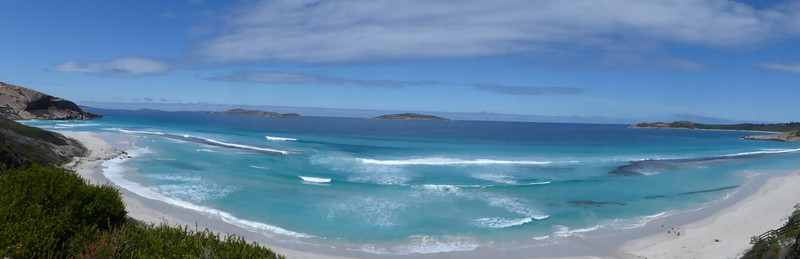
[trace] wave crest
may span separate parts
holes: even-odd
[[[367,164],[390,165],[435,165],[439,166],[454,165],[495,165],[499,164],[520,165],[542,165],[552,163],[549,161],[511,161],[503,160],[481,159],[467,160],[455,158],[449,158],[434,157],[430,158],[409,159],[401,160],[383,160],[360,158],[358,160],[363,163]]]

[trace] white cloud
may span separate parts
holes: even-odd
[[[59,70],[68,73],[83,73],[95,75],[118,76],[125,76],[132,77],[153,75],[162,74],[170,71],[170,66],[166,63],[150,59],[139,57],[125,57],[107,61],[95,62],[88,62],[83,64],[79,64],[72,62],[68,62],[54,65]]]
[[[773,70],[790,72],[799,73],[800,73],[800,63],[791,64],[771,63],[760,63],[762,64],[757,64],[758,66],[769,69]]]
[[[221,35],[203,42],[196,51],[197,55],[216,61],[344,62],[401,59],[473,57],[496,55],[511,55],[567,46],[620,50],[632,48],[647,48],[665,43],[673,43],[717,47],[736,47],[752,45],[798,32],[792,29],[798,19],[798,12],[781,9],[756,9],[746,4],[727,0],[613,0],[579,1],[548,0],[538,1],[516,0],[497,0],[493,1],[473,0],[450,1],[440,0],[382,0],[322,1],[278,0],[256,2],[239,8],[228,16],[227,24]],[[695,66],[687,62],[676,66]]]
[[[386,87],[395,88],[404,87],[404,85],[398,82],[383,80],[354,80],[332,77],[321,76],[306,74],[275,72],[239,72],[232,75],[208,78],[211,80],[221,81],[244,82],[274,84],[311,84],[334,85],[351,85],[367,87]]]

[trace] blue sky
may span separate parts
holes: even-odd
[[[1,1],[0,81],[24,86],[79,102],[150,103],[197,103],[437,112],[478,112],[580,118],[606,118],[610,121],[668,121],[684,119],[712,122],[764,121],[773,122],[800,121],[800,1],[653,0],[563,1],[469,0],[237,1],[176,0],[172,1],[7,1]]]

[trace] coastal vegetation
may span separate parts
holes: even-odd
[[[754,124],[750,123],[734,124],[704,124],[687,121],[676,121],[671,123],[656,122],[648,123],[640,123],[629,126],[629,128],[652,129],[687,129],[710,130],[724,130],[747,131],[753,131],[774,132],[780,134],[768,135],[741,136],[740,139],[757,140],[786,141],[793,142],[800,142],[800,122],[781,123],[769,124]]]
[[[87,119],[101,117],[82,110],[70,101],[50,96],[23,87],[0,83],[0,136],[0,258],[284,258],[272,251],[255,243],[247,243],[243,238],[232,235],[221,236],[208,230],[192,230],[188,227],[144,224],[128,217],[119,190],[107,185],[92,185],[75,173],[59,167],[76,157],[84,156],[89,152],[80,142],[57,133],[21,124],[11,119]]]
[[[86,155],[87,150],[78,141],[68,138],[60,134],[42,129],[21,124],[0,116],[0,164],[4,164],[10,166],[25,166],[33,164],[52,165],[58,166],[70,161],[73,157]]]
[[[249,115],[269,117],[283,118],[290,117],[303,117],[299,114],[295,113],[291,113],[281,114],[274,112],[255,110],[232,109],[231,110],[221,111],[208,111],[202,113],[209,114],[230,114],[245,115]]]
[[[786,132],[800,130],[800,122],[781,123],[769,124],[755,124],[751,123],[731,124],[707,124],[697,123],[690,121],[676,121],[669,123],[660,122],[644,123],[640,123],[630,126],[630,128],[647,128],[670,129],[696,129],[719,130],[759,131],[776,132]]]
[[[796,242],[800,239],[800,204],[795,205],[795,210],[787,222],[781,229],[786,230],[781,233],[775,233],[770,239],[763,239],[755,243],[751,249],[741,258],[746,259],[777,259],[800,258],[800,242]]]
[[[192,230],[187,227],[174,227],[163,224],[157,225],[143,224],[126,217],[126,212],[119,190],[107,185],[92,185],[73,172],[58,168],[32,165],[24,168],[4,169],[0,173],[0,258],[163,258],[167,257],[180,258],[284,258],[270,250],[253,243],[247,243],[243,238],[235,236],[222,237],[207,230],[202,231]]]
[[[401,113],[403,114],[398,114],[384,115],[376,117],[370,119],[393,120],[423,120],[444,121],[449,121],[450,119],[445,118],[436,116],[419,114],[415,113]]]

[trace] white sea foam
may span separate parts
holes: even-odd
[[[212,153],[216,152],[216,151],[209,149],[196,149],[197,152],[208,152]]]
[[[166,135],[165,133],[161,132],[153,131],[135,130],[128,130],[119,128],[115,128],[119,131],[124,133],[135,134],[141,134],[160,135]]]
[[[514,198],[502,196],[496,197],[490,197],[487,201],[490,206],[503,208],[511,212],[517,213],[537,220],[542,220],[550,217],[550,215],[543,213],[537,209],[529,207],[519,200]]]
[[[356,249],[350,249],[353,250],[357,250],[375,254],[397,255],[418,254],[427,254],[451,252],[464,251],[471,251],[476,249],[481,246],[479,243],[470,238],[452,237],[447,236],[438,238],[424,235],[416,235],[409,237],[411,239],[410,243],[389,248],[379,247],[372,245],[363,245]]]
[[[550,236],[548,235],[544,235],[546,236],[541,236],[533,237],[534,240],[542,240],[550,238]]]
[[[178,175],[160,174],[146,174],[145,177],[157,180],[168,181],[172,181],[193,182],[199,182],[203,179],[202,178],[194,176],[182,176]]]
[[[529,183],[526,185],[544,185],[549,184],[552,182],[550,181],[544,181],[540,182],[535,182]]]
[[[333,180],[329,178],[321,178],[305,176],[297,176],[300,178],[304,181],[308,182],[317,183],[329,183]]]
[[[549,164],[551,161],[510,161],[500,160],[482,159],[468,160],[453,158],[446,158],[434,157],[432,158],[409,159],[403,160],[381,160],[361,158],[357,159],[361,162],[367,164],[390,165],[481,165],[504,164],[519,164],[536,165]]]
[[[192,184],[165,184],[152,187],[155,191],[173,197],[195,201],[204,201],[223,197],[239,189],[235,187],[228,187],[207,183],[194,183]]]
[[[575,235],[581,236],[579,235],[582,233],[588,232],[600,229],[606,226],[602,225],[597,225],[589,227],[576,229],[572,230],[568,227],[562,225],[558,225],[554,227],[558,228],[557,229],[553,234],[557,236],[563,237],[567,237]]]
[[[495,217],[490,218],[481,218],[474,221],[477,226],[488,228],[505,228],[509,227],[522,225],[533,221],[533,219],[528,217],[524,218],[511,218]]]
[[[465,251],[471,251],[477,249],[480,245],[473,240],[463,238],[451,237],[437,238],[423,235],[411,236],[412,242],[408,244],[395,247],[394,250],[402,254],[407,254],[416,253],[425,254],[446,252]]]
[[[266,231],[270,233],[287,236],[301,238],[311,238],[315,236],[296,232],[259,222],[240,219],[227,212],[199,205],[180,199],[164,195],[154,190],[141,185],[138,183],[130,181],[123,176],[125,168],[122,164],[127,160],[123,157],[119,157],[114,159],[103,162],[102,165],[104,167],[103,174],[112,182],[122,188],[148,199],[162,201],[175,206],[200,212],[228,223],[256,232],[261,232]],[[136,157],[149,151],[145,148],[127,151],[128,155],[132,157]]]
[[[387,228],[397,226],[400,222],[401,217],[398,215],[398,211],[404,209],[406,205],[396,201],[384,198],[371,196],[366,196],[331,202],[325,205],[328,211],[327,219],[331,221],[336,221],[340,218],[354,218],[359,221],[376,227]]]
[[[270,136],[266,136],[264,137],[268,140],[275,141],[296,141],[298,140],[294,138],[278,137]]]
[[[746,156],[751,155],[768,154],[772,154],[787,153],[796,152],[800,151],[800,148],[794,148],[792,149],[768,149],[756,151],[748,152],[737,153],[731,154],[723,155],[723,157],[731,157]]]
[[[80,123],[58,123],[55,125],[63,127],[77,127],[94,126],[98,126],[101,124],[87,123],[86,124]]]
[[[265,170],[269,170],[269,168],[267,167],[254,165],[250,165],[251,168],[253,168]]]
[[[517,185],[520,183],[514,178],[516,177],[506,175],[494,174],[474,174],[476,175],[472,175],[472,178],[489,181],[505,184],[512,185]]]
[[[425,194],[432,195],[440,196],[451,195],[461,195],[461,190],[458,186],[448,185],[424,184],[426,185],[416,186],[414,187],[424,191],[425,191]]]
[[[222,146],[233,147],[238,148],[255,150],[285,154],[289,154],[292,152],[281,150],[273,149],[253,146],[238,144],[224,142],[213,139],[207,138],[199,138],[206,141]]]

